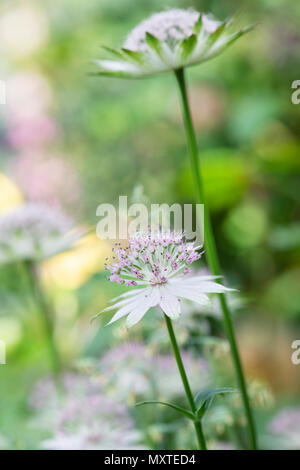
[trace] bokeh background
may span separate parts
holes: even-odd
[[[257,27],[217,59],[188,70],[192,110],[201,156],[208,202],[211,208],[218,249],[227,282],[240,290],[240,301],[234,319],[246,373],[253,388],[261,440],[265,447],[276,448],[277,440],[291,427],[286,425],[290,413],[299,418],[288,441],[300,446],[300,382],[300,367],[291,363],[291,342],[300,338],[300,191],[300,106],[291,103],[291,83],[300,77],[300,4],[292,0],[252,0],[241,3],[236,0],[177,1],[81,0],[0,0],[0,78],[7,83],[7,104],[0,107],[0,215],[27,200],[42,201],[54,206],[90,231],[73,251],[45,261],[41,267],[43,285],[52,305],[55,319],[55,336],[66,370],[71,374],[86,374],[106,384],[119,373],[116,366],[126,359],[120,370],[128,374],[117,385],[117,395],[124,392],[131,376],[145,366],[126,358],[169,352],[164,328],[158,333],[159,313],[148,314],[145,323],[127,331],[122,323],[104,330],[109,314],[91,324],[90,319],[120,290],[108,282],[102,266],[111,251],[110,243],[96,239],[96,207],[103,202],[117,203],[119,195],[127,195],[133,200],[146,200],[156,203],[192,203],[195,199],[174,77],[170,74],[137,81],[93,77],[91,60],[101,56],[101,45],[120,46],[129,30],[150,13],[169,7],[194,7],[224,18],[237,12],[239,24],[259,23]],[[37,310],[18,265],[0,266],[0,338],[7,344],[7,365],[0,365],[0,448],[37,448],[54,433],[53,415],[58,412],[54,405],[51,417],[35,420],[49,408],[51,382],[44,384],[43,403],[37,410],[32,406],[35,382],[49,375],[49,366],[46,345]],[[188,354],[201,355],[209,368],[209,383],[230,386],[235,383],[220,321],[216,319],[201,325],[212,347],[204,348],[204,341],[190,341],[197,328],[179,327],[180,339]],[[169,412],[137,411],[128,406],[128,413],[142,436],[140,442],[148,448],[192,447],[188,424]],[[212,441],[229,442],[235,427],[243,427],[243,420],[233,421],[231,403],[219,403],[220,413],[207,426],[215,426]],[[276,437],[270,437],[275,414],[279,423]],[[123,402],[134,403],[131,386]],[[112,400],[115,393],[108,387],[105,397]],[[111,416],[99,416],[99,422],[111,420]],[[158,382],[167,380],[163,371]],[[177,443],[179,427],[182,440]]]

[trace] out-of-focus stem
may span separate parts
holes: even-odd
[[[38,274],[38,268],[36,264],[32,262],[26,260],[25,265],[31,289],[41,315],[42,319],[47,342],[48,346],[49,354],[51,362],[53,374],[56,381],[57,381],[58,377],[61,367],[59,355],[55,342],[54,337],[54,332],[53,321],[49,306],[44,294],[43,288],[42,288]]]

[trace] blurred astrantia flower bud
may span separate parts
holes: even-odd
[[[59,212],[46,205],[38,203],[25,203],[6,213],[0,217],[0,264],[14,262],[19,260],[34,261],[40,261],[71,248],[81,234],[77,231],[71,233],[72,225],[70,221]]]
[[[232,20],[227,20],[223,22],[216,20],[213,16],[201,13],[191,9],[170,9],[153,15],[140,23],[130,32],[123,46],[120,50],[105,48],[110,55],[111,59],[94,61],[100,69],[99,75],[104,75],[131,78],[136,78],[179,69],[183,67],[199,64],[219,54],[240,37],[252,28],[252,26],[236,31],[232,28]]]

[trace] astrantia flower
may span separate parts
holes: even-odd
[[[203,14],[191,9],[186,10],[180,9],[171,9],[153,15],[136,26],[129,34],[121,50],[105,48],[111,54],[111,59],[94,61],[100,69],[100,75],[136,78],[177,69],[201,63],[217,55],[250,29],[249,27],[236,31],[232,29],[231,21],[220,22],[210,15]]]
[[[53,377],[49,376],[38,381],[34,386],[29,399],[29,405],[34,411],[52,410],[58,407],[62,404],[62,397],[60,392],[57,388]],[[100,385],[92,380],[93,379],[86,374],[82,374],[73,372],[66,372],[60,376],[61,383],[64,393],[64,399],[66,400],[71,397],[79,400],[80,401],[83,396],[89,396],[97,394],[101,391]]]
[[[182,386],[178,380],[178,372],[174,358],[170,354],[158,352],[146,347],[142,344],[137,342],[133,342],[123,344],[110,350],[101,357],[98,368],[95,375],[100,372],[102,378],[106,376],[107,388],[110,396],[123,401],[129,401],[132,395],[136,395],[141,399],[151,398],[153,394],[153,387],[160,397],[168,399],[171,397],[180,396],[183,392]],[[185,366],[191,378],[191,385],[195,387],[199,387],[203,388],[209,384],[210,378],[209,368],[207,362],[202,358],[195,358],[187,351],[183,351],[182,358]],[[168,381],[166,381],[160,379],[168,374]]]
[[[52,378],[47,378],[37,383],[32,392],[29,403],[35,413],[31,425],[37,429],[50,431],[51,436],[40,444],[43,449],[67,450],[72,449],[76,450],[121,449],[143,449],[141,433],[137,430],[125,404],[119,399],[115,399],[107,394],[100,380],[96,377],[89,377],[87,374],[73,373],[63,373],[60,378],[62,387],[58,390]]]
[[[194,243],[185,241],[183,233],[157,231],[153,232],[149,231],[146,235],[138,233],[130,238],[128,247],[124,249],[117,243],[114,249],[114,257],[111,263],[106,264],[106,269],[110,271],[110,281],[125,285],[129,287],[133,286],[137,287],[115,299],[116,303],[104,310],[118,309],[110,322],[111,323],[127,315],[127,328],[136,325],[151,307],[159,306],[166,315],[172,319],[177,320],[181,312],[180,299],[188,299],[203,305],[209,301],[207,293],[219,293],[231,290],[218,283],[214,282],[215,276],[190,276],[190,267],[194,261],[198,260],[201,256],[199,249]]]
[[[26,203],[8,212],[0,217],[0,263],[6,263],[18,260],[25,260],[38,261],[49,257],[70,248],[79,235],[77,234],[67,235],[72,227],[71,222],[60,213],[48,206],[38,203]]]

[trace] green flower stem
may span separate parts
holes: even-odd
[[[213,275],[220,276],[221,271],[212,229],[209,212],[205,200],[201,175],[196,139],[189,106],[184,73],[184,69],[178,69],[175,73],[179,87],[182,103],[182,109],[187,138],[192,168],[197,194],[198,201],[204,205],[204,230],[206,254],[209,267]],[[249,430],[250,444],[252,449],[256,449],[257,445],[256,432],[245,380],[239,355],[229,308],[224,294],[219,294],[219,299],[223,314],[224,322],[227,335],[231,348],[231,352],[241,393],[248,423]]]
[[[164,314],[165,319],[172,347],[177,364],[180,374],[186,395],[188,401],[192,412],[195,413],[196,411],[196,406],[191,390],[182,360],[177,342],[174,331],[171,319],[166,315]],[[201,421],[195,421],[194,424],[200,450],[206,450],[206,444],[202,428]]]
[[[59,355],[54,339],[53,322],[51,314],[48,303],[46,299],[41,285],[39,279],[37,271],[37,267],[34,263],[30,261],[26,261],[25,266],[31,290],[34,296],[36,302],[41,313],[46,337],[48,346],[50,359],[51,359],[52,369],[55,381],[58,382],[58,376],[60,372],[61,367]]]

